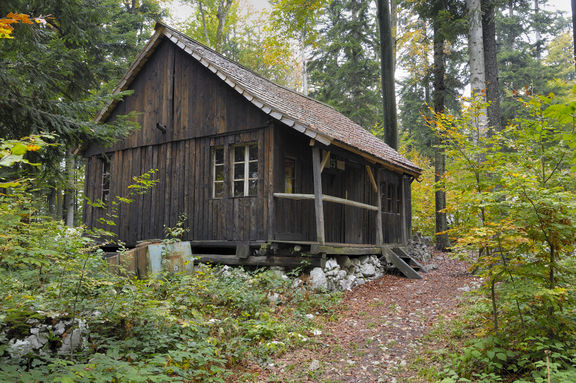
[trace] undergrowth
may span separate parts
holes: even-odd
[[[259,363],[291,347],[310,341],[315,325],[306,315],[312,312],[330,312],[339,299],[339,295],[315,293],[293,286],[293,280],[269,270],[246,271],[239,269],[209,266],[199,267],[191,274],[159,274],[143,280],[110,272],[101,251],[97,250],[81,230],[65,228],[53,220],[39,216],[35,210],[32,196],[23,190],[0,197],[0,335],[0,382],[222,382],[232,378],[233,373],[248,363]],[[79,350],[60,356],[56,351],[61,345],[62,337],[51,337],[40,353],[30,353],[19,359],[8,355],[8,337],[22,339],[29,335],[34,323],[70,319],[85,321],[88,331]]]
[[[472,292],[459,307],[457,318],[439,320],[423,341],[423,347],[414,357],[411,363],[411,368],[418,372],[418,377],[415,381],[454,383],[476,382],[481,383],[503,382],[507,383],[550,382],[555,383],[576,382],[576,343],[574,337],[567,337],[561,341],[542,336],[507,333],[488,333],[485,325],[491,314],[491,300]],[[514,337],[518,342],[513,342]]]

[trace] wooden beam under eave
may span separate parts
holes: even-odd
[[[320,151],[318,145],[312,146],[312,159],[313,171],[315,212],[316,226],[317,242],[322,245],[325,244],[325,239],[324,216],[323,212],[322,189],[321,174]]]
[[[321,165],[321,172],[322,172],[326,165],[329,159],[331,154],[330,151],[326,151],[324,154],[323,159]]]
[[[372,170],[371,166],[367,165],[365,165],[365,167],[369,177],[371,183],[374,191],[377,193],[378,193],[378,187],[375,180]]]
[[[409,167],[405,167],[397,165],[391,163],[369,154],[354,147],[346,144],[340,141],[333,140],[331,145],[344,149],[348,151],[359,155],[368,161],[373,164],[378,164],[387,169],[399,173],[405,173],[410,175],[415,178],[420,177],[421,173],[420,169],[413,169]]]

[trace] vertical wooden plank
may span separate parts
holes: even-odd
[[[323,205],[322,196],[322,187],[320,155],[320,151],[318,145],[312,147],[313,182],[314,182],[315,207],[316,229],[316,240],[321,244],[325,244],[324,219]]]
[[[173,158],[172,157],[173,154],[171,142],[163,145],[166,155],[162,160],[165,164],[164,177],[165,186],[164,184],[164,193],[162,197],[164,201],[163,209],[160,215],[162,222],[160,226],[162,230],[162,238],[164,237],[163,228],[164,225],[169,226],[171,225],[170,220],[171,207],[172,203],[171,199],[172,177]]]
[[[375,221],[376,235],[376,246],[382,246],[384,242],[383,236],[382,225],[382,204],[380,192],[381,184],[381,173],[380,169],[377,169],[377,179],[376,183],[377,187],[376,193],[377,197],[377,205],[378,209],[376,213]]]

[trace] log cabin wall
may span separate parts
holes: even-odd
[[[226,240],[233,241],[266,240],[268,225],[268,197],[272,165],[265,160],[274,158],[268,153],[273,141],[273,132],[269,124],[269,117],[220,80],[214,74],[169,42],[163,41],[131,84],[134,93],[118,104],[109,119],[135,110],[141,128],[108,149],[94,146],[87,149],[86,196],[94,201],[102,196],[102,183],[105,159],[109,157],[110,185],[110,196],[126,196],[133,177],[140,175],[151,169],[158,169],[156,177],[161,182],[145,195],[139,196],[130,204],[120,204],[116,226],[101,225],[97,220],[106,214],[103,208],[86,207],[84,218],[88,226],[105,228],[114,232],[131,247],[138,240],[164,237],[164,226],[174,227],[180,215],[186,214],[188,231],[183,239],[190,240]],[[258,191],[256,196],[232,197],[230,153],[234,144],[258,143]],[[213,198],[211,151],[212,147],[223,147],[225,151],[225,194],[223,198]],[[157,125],[165,128],[164,132]]]

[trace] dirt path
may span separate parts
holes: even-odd
[[[324,324],[323,333],[318,339],[319,345],[306,349],[299,349],[285,354],[260,373],[260,382],[408,382],[413,373],[405,368],[409,355],[420,346],[422,336],[426,334],[440,317],[451,317],[463,291],[474,279],[466,271],[466,265],[441,254],[435,254],[432,263],[439,267],[425,275],[423,280],[411,280],[401,277],[389,275],[358,287],[345,294],[341,311],[337,320]]]

